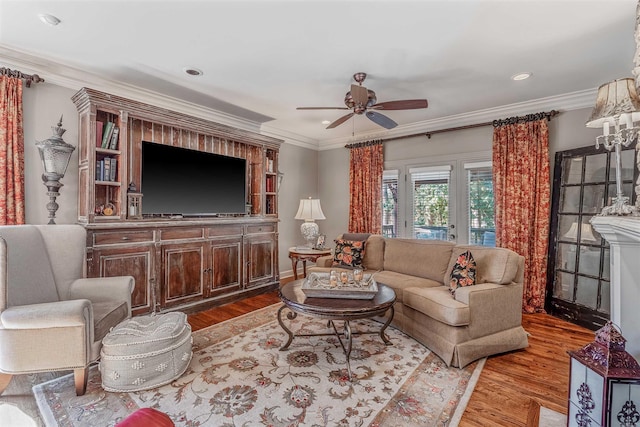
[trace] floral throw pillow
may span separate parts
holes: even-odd
[[[470,251],[467,251],[459,255],[453,267],[449,285],[449,289],[452,295],[455,295],[455,291],[460,287],[471,286],[476,284],[476,263]]]
[[[365,241],[354,241],[342,239],[335,240],[336,245],[334,253],[333,266],[341,267],[362,268],[362,264],[364,253]]]

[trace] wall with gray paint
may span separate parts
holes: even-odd
[[[76,108],[71,99],[75,91],[47,83],[39,83],[23,90],[23,116],[25,159],[25,200],[26,222],[30,224],[46,224],[48,220],[48,211],[45,207],[49,200],[41,176],[43,171],[38,151],[35,145],[36,141],[42,141],[54,135],[51,127],[56,126],[61,115],[63,115],[63,127],[67,130],[63,137],[66,142],[77,147],[78,143],[78,116]],[[57,224],[75,223],[77,219],[78,187],[78,149],[73,152],[65,177],[60,181],[64,184],[60,191],[60,195],[56,201],[59,206],[55,220]]]
[[[311,197],[318,198],[318,151],[303,148],[286,143],[281,146],[279,157],[279,169],[284,175],[279,193],[279,217],[280,221],[279,228],[279,269],[282,276],[292,276],[292,269],[288,254],[288,247],[305,244],[300,231],[302,221],[293,219],[298,209],[300,199]],[[326,216],[325,201],[321,199],[321,205]],[[318,221],[321,231],[324,221]]]

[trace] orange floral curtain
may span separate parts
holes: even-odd
[[[25,220],[24,191],[24,147],[22,101],[23,79],[4,75],[0,75],[0,225],[24,224]]]
[[[352,233],[363,233],[382,234],[382,209],[381,204],[383,168],[383,146],[382,141],[373,141],[349,145],[350,151],[350,201],[348,231]]]
[[[493,135],[493,164],[495,207],[496,245],[513,250],[525,258],[523,304],[523,311],[529,313],[544,312],[546,281],[550,205],[549,144],[547,120],[543,118],[536,120],[505,120],[512,123],[495,127]]]

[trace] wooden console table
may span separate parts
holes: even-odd
[[[298,262],[302,260],[303,266],[303,277],[306,277],[306,261],[309,260],[315,262],[319,257],[329,255],[331,254],[331,249],[325,249],[320,250],[316,249],[304,248],[291,247],[289,250],[289,257],[292,261],[292,265],[294,277],[295,281],[298,279],[297,268]]]

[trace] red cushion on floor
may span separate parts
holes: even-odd
[[[168,415],[152,408],[141,408],[131,414],[121,422],[114,427],[173,427],[174,424]]]

